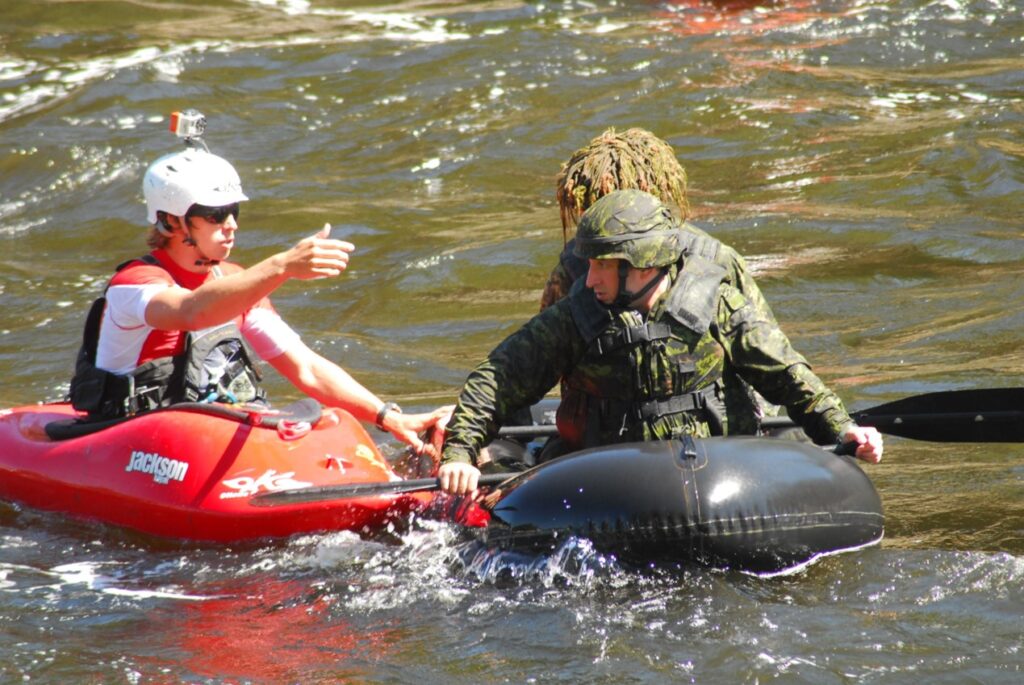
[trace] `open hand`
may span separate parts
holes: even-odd
[[[444,427],[451,415],[452,406],[445,406],[428,413],[410,414],[403,414],[396,412],[388,412],[384,419],[384,428],[396,438],[411,446],[417,454],[426,454],[437,460],[440,454],[440,449],[443,444]],[[440,433],[441,437],[440,445],[434,440],[426,444],[419,436],[432,428],[435,435]]]

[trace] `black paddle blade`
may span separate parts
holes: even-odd
[[[915,439],[937,442],[1024,442],[1024,388],[1001,388],[943,391],[913,396],[853,413],[852,417],[860,425],[876,427],[882,433]]]
[[[249,504],[256,506],[275,506],[321,502],[385,495],[393,495],[412,492],[440,489],[440,483],[438,478],[425,478],[382,482],[362,483],[294,489],[260,493],[250,497]],[[480,487],[500,484],[516,474],[511,473],[481,474],[478,483]]]

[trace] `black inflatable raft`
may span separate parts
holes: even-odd
[[[626,444],[581,451],[540,465],[504,485],[483,537],[488,547],[537,553],[550,551],[569,535],[589,538],[599,551],[614,555],[623,562],[639,564],[688,561],[720,568],[732,568],[762,574],[783,573],[798,569],[822,556],[874,545],[882,539],[884,518],[880,499],[873,485],[853,459],[794,441],[736,437]]]

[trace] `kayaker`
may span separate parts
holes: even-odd
[[[455,495],[474,492],[479,474],[475,464],[480,449],[495,437],[498,428],[519,409],[534,404],[562,379],[574,391],[571,402],[562,399],[556,417],[564,451],[623,442],[712,435],[706,400],[728,367],[774,403],[785,406],[790,417],[819,444],[856,442],[856,457],[875,464],[883,457],[882,437],[874,428],[856,426],[838,397],[814,374],[805,358],[793,349],[784,332],[727,279],[725,268],[693,248],[680,224],[658,198],[638,190],[618,190],[598,199],[581,217],[573,251],[588,262],[587,276],[575,282],[568,295],[538,314],[498,345],[468,377],[448,426],[439,474],[443,489]]]
[[[238,173],[229,162],[205,149],[205,144],[161,157],[144,173],[143,188],[151,228],[147,240],[152,252],[120,266],[89,317],[70,393],[75,408],[88,412],[90,420],[114,418],[186,401],[259,402],[264,399],[254,358],[261,357],[304,393],[326,405],[340,407],[420,451],[434,451],[417,435],[434,425],[450,408],[429,413],[403,414],[397,404],[383,401],[340,367],[309,348],[272,307],[268,295],[290,279],[334,278],[346,270],[354,245],[329,237],[330,226],[249,268],[227,261],[237,238],[240,203],[246,201]]]
[[[687,174],[668,143],[643,128],[631,128],[621,132],[609,129],[572,154],[562,166],[556,180],[556,197],[560,210],[564,247],[544,289],[541,300],[541,311],[566,296],[575,280],[586,276],[587,261],[575,254],[575,230],[581,214],[600,198],[612,191],[634,189],[647,191],[660,199],[679,219],[684,238],[726,271],[726,281],[739,290],[767,321],[775,323],[774,314],[749,271],[743,257],[733,248],[715,239],[688,221],[690,214],[687,192]],[[729,367],[725,369],[709,401],[714,433],[724,435],[754,435],[759,433],[761,417],[779,410],[767,403]],[[573,389],[562,387],[563,400]]]

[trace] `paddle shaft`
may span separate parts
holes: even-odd
[[[933,392],[909,397],[851,413],[852,418],[860,425],[873,427],[885,434],[937,442],[1024,442],[1024,388],[1001,388]],[[499,431],[499,438],[526,439],[557,436],[557,427],[551,424],[530,426],[504,426]],[[767,430],[792,428],[798,425],[786,416],[763,417],[761,424]]]
[[[1024,412],[1003,412],[995,416],[991,412],[978,419],[976,413],[950,412],[936,415],[900,415],[860,416],[856,414],[852,416],[859,425],[876,427],[881,433],[891,432],[897,435],[901,434],[896,428],[891,431],[885,429],[910,423],[925,424],[936,421],[954,421],[973,420],[982,421],[986,417],[990,419],[1024,418]],[[519,426],[506,426],[499,429],[499,438],[523,439],[553,437],[558,435],[557,425],[549,424],[543,425]],[[798,425],[787,416],[770,416],[762,418],[760,424],[763,430],[794,428]]]
[[[250,503],[257,506],[276,506],[290,504],[299,504],[332,500],[397,494],[440,489],[440,482],[438,478],[424,478],[395,481],[387,481],[306,488],[260,493],[250,498]],[[516,474],[508,473],[496,474],[483,474],[479,477],[478,486],[498,485]]]
[[[1024,388],[1002,388],[1004,389],[941,391],[913,396],[856,412],[851,415],[860,425],[873,426],[883,433],[916,439],[943,442],[1024,442]],[[249,498],[252,504],[258,506],[272,506],[394,494],[440,489],[438,478],[421,479],[340,485],[262,493]],[[529,426],[507,426],[499,429],[499,437],[521,439],[557,436],[557,426],[550,424]],[[761,425],[767,429],[795,428],[795,423],[787,417],[765,417]],[[515,474],[486,474],[480,476],[479,486],[498,485]]]

